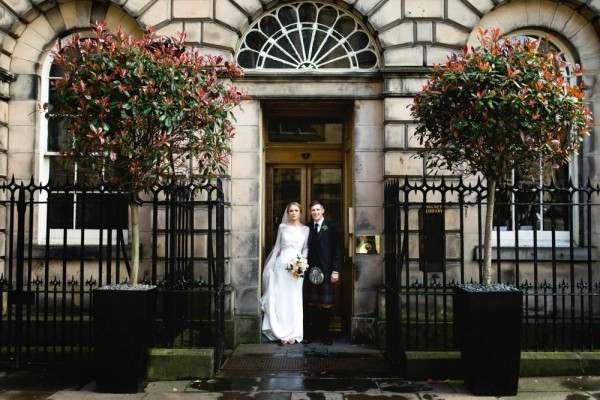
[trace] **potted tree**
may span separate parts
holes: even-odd
[[[143,329],[152,325],[156,304],[156,288],[138,284],[139,266],[139,217],[140,193],[156,184],[175,184],[208,179],[215,174],[223,172],[230,150],[230,140],[233,136],[232,111],[241,101],[246,92],[231,86],[230,80],[243,74],[235,64],[223,61],[221,57],[200,56],[197,51],[186,48],[184,33],[172,38],[156,35],[152,28],[146,29],[140,39],[125,33],[118,26],[113,33],[106,29],[106,22],[91,25],[91,37],[83,38],[78,33],[53,53],[53,62],[64,70],[64,78],[52,82],[50,103],[45,106],[49,118],[59,118],[67,130],[67,149],[63,154],[67,165],[76,165],[80,184],[109,186],[127,196],[131,218],[132,249],[128,284],[98,288],[94,293],[95,356],[97,367],[97,390],[111,392],[135,392],[140,390],[145,367],[148,336]]]
[[[479,284],[457,286],[454,297],[455,331],[459,337],[466,385],[477,395],[513,395],[517,392],[520,349],[522,294],[517,288],[491,283],[492,229],[496,188],[501,178],[514,169],[535,171],[541,168],[556,168],[567,160],[579,146],[592,125],[590,110],[585,104],[583,86],[570,86],[565,71],[566,64],[560,56],[553,52],[542,53],[537,50],[537,39],[515,40],[502,35],[499,29],[480,30],[478,47],[464,47],[461,53],[452,55],[444,65],[435,65],[422,91],[416,95],[409,109],[418,123],[415,135],[423,146],[420,155],[426,159],[427,168],[446,168],[465,174],[481,173],[487,182],[487,208],[484,228],[483,253]],[[585,71],[575,64],[571,72],[579,76]]]

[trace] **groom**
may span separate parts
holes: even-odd
[[[324,219],[324,206],[318,201],[314,200],[310,204],[310,211],[313,222],[309,236],[309,242],[308,263],[310,267],[317,266],[323,270],[326,279],[319,285],[311,284],[308,279],[304,279],[304,294],[307,305],[305,315],[306,333],[304,343],[310,343],[311,339],[319,337],[325,345],[331,345],[332,341],[329,334],[330,317],[335,296],[335,284],[339,281],[340,261],[339,230],[335,222]]]

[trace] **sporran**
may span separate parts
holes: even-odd
[[[316,266],[313,266],[309,268],[308,278],[311,284],[315,285],[319,285],[324,281],[325,277],[324,273],[323,272],[320,268]]]

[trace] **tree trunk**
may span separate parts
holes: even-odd
[[[134,200],[128,205],[130,205],[132,225],[132,244],[131,261],[130,284],[134,285],[138,283],[139,263],[139,208],[138,204]]]
[[[493,178],[486,177],[487,181],[487,208],[484,229],[484,248],[481,283],[484,285],[491,285],[491,267],[492,245],[492,238],[493,222],[495,199],[497,180]]]

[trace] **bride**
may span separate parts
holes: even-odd
[[[292,202],[287,205],[282,222],[279,226],[276,243],[274,248],[267,258],[263,272],[263,295],[261,299],[261,306],[263,313],[262,332],[271,341],[279,340],[283,344],[292,344],[303,340],[303,296],[302,292],[303,282],[303,271],[307,268],[306,259],[308,252],[308,239],[310,228],[300,223],[300,203]]]

